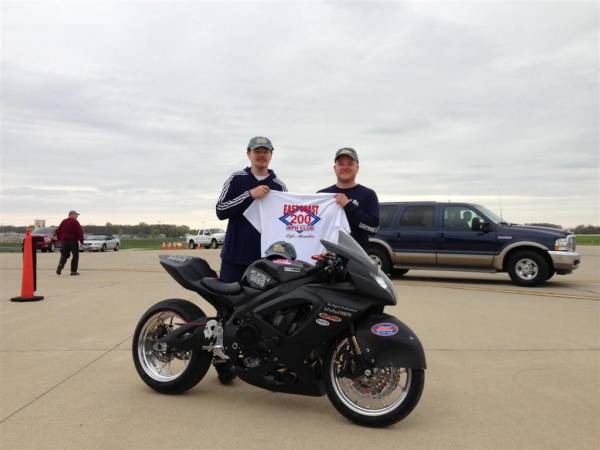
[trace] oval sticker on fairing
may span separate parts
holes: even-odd
[[[320,318],[315,320],[316,323],[322,326],[329,326],[330,324],[327,320],[321,319]]]
[[[379,323],[371,327],[371,332],[376,335],[381,336],[391,336],[397,334],[399,330],[398,326],[392,323]]]

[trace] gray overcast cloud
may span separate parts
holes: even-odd
[[[213,205],[229,173],[246,166],[245,146],[252,135],[269,135],[276,148],[271,166],[292,192],[311,192],[334,183],[332,154],[342,146],[355,146],[361,158],[360,182],[375,189],[381,200],[434,200],[475,201],[497,210],[501,201],[505,218],[515,222],[552,222],[570,226],[582,223],[599,223],[599,10],[597,2],[533,2],[438,3],[192,2],[76,2],[2,3],[1,92],[1,223],[25,225],[40,217],[56,225],[72,207],[81,211],[81,223],[179,223],[195,227],[218,224]]]

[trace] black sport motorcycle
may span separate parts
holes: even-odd
[[[299,261],[259,259],[249,266],[241,283],[222,283],[204,259],[179,255],[159,255],[160,263],[177,282],[205,298],[216,309],[217,317],[207,317],[199,307],[187,300],[169,299],[155,304],[141,318],[134,333],[132,350],[136,370],[145,383],[161,393],[179,394],[195,386],[206,374],[211,364],[230,370],[244,381],[272,391],[315,396],[327,394],[335,409],[357,424],[380,427],[396,423],[408,415],[419,401],[424,385],[425,355],[420,341],[408,327],[396,318],[383,312],[385,305],[396,305],[396,298],[391,282],[349,234],[340,231],[339,243],[321,241],[328,253],[319,257],[315,265]]]

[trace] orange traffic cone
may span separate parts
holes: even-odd
[[[166,249],[166,245],[165,242],[163,242],[161,248],[161,250],[165,250]]]
[[[34,293],[35,288],[34,275],[33,252],[31,233],[31,229],[27,228],[24,243],[24,255],[23,262],[22,281],[21,296],[19,297],[11,298],[11,301],[20,302],[25,302],[38,301],[45,298],[42,296],[35,296]]]
[[[174,242],[173,245],[173,250],[177,250],[177,243]]]
[[[171,242],[169,242],[168,245],[168,250],[171,250],[172,246],[171,248]]]

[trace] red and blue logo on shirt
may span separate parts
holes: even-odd
[[[318,215],[319,209],[319,205],[304,205],[284,204],[283,213],[285,214],[278,219],[285,224],[288,231],[295,231],[299,233],[306,231],[314,231],[316,225],[321,219]]]

